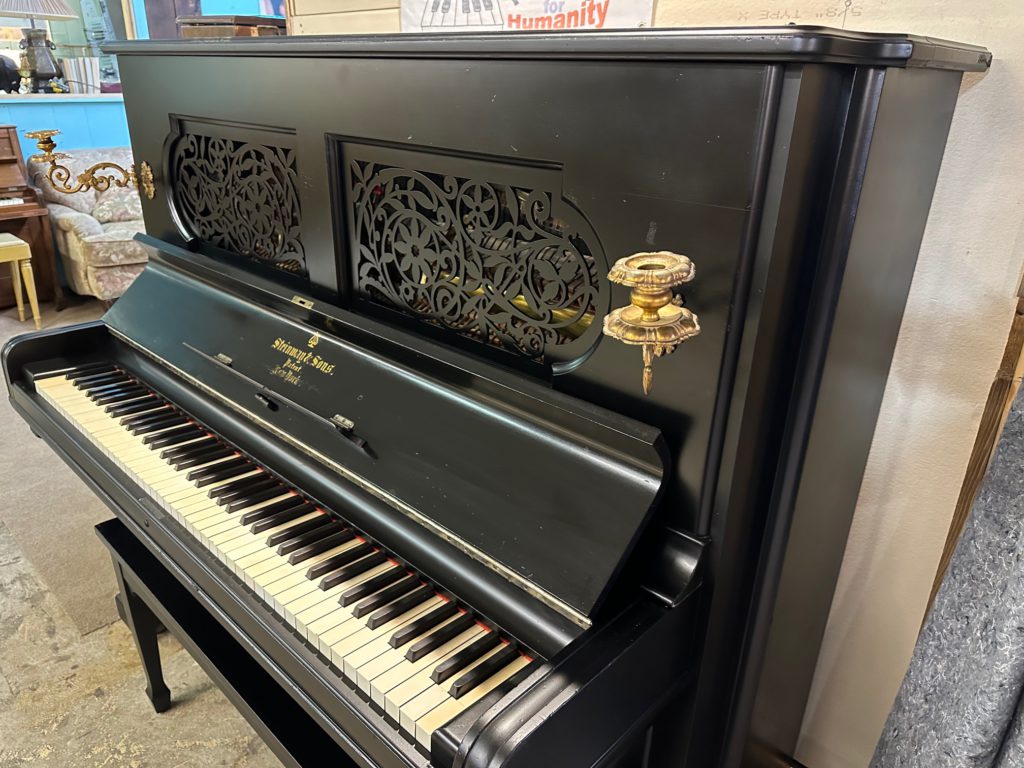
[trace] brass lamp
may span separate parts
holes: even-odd
[[[666,251],[637,253],[619,260],[613,266],[608,275],[609,280],[631,288],[630,305],[612,310],[604,319],[603,333],[628,345],[641,346],[643,359],[642,385],[645,394],[649,393],[653,377],[653,363],[655,358],[672,353],[681,343],[699,334],[700,328],[696,314],[681,305],[681,298],[673,292],[680,285],[694,279],[695,267],[688,257]]]
[[[67,21],[79,19],[79,15],[69,7],[64,0],[0,0],[0,17],[27,18],[31,26],[22,30],[23,40],[19,43],[22,50],[23,68],[28,70],[33,92],[46,92],[46,85],[51,79],[63,76],[61,70],[51,51],[56,47],[47,37],[47,31],[44,27],[36,28],[35,20]]]
[[[151,201],[155,196],[154,178],[151,166],[146,161],[140,162],[138,174],[133,164],[126,169],[116,163],[108,162],[100,162],[90,167],[77,176],[75,186],[71,186],[72,173],[68,168],[56,161],[68,158],[67,154],[56,152],[57,146],[52,137],[59,134],[59,130],[48,129],[26,132],[24,136],[37,140],[37,148],[42,152],[29,158],[30,162],[45,163],[49,165],[46,177],[55,190],[63,193],[70,194],[91,189],[101,192],[108,190],[112,185],[121,188],[131,187],[138,189]]]

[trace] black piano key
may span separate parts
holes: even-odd
[[[339,523],[329,516],[325,515],[326,520],[313,528],[280,543],[277,550],[278,555],[284,556],[327,538],[334,532],[338,530]]]
[[[395,632],[389,640],[389,644],[394,648],[399,648],[419,636],[440,624],[460,611],[454,602],[449,601],[400,628]]]
[[[235,451],[225,446],[219,446],[208,450],[194,456],[177,460],[171,463],[173,468],[180,471],[192,467],[204,465],[210,462],[222,460],[234,455]]]
[[[472,0],[472,3],[473,11],[479,13],[481,10],[481,5],[480,0]]]
[[[421,658],[473,626],[476,622],[470,613],[465,613],[414,644],[406,652],[405,658],[411,662],[417,661]],[[394,647],[400,647],[401,640],[397,641],[394,635],[389,642]],[[398,635],[401,630],[394,634]]]
[[[133,378],[125,374],[110,374],[92,379],[81,379],[75,382],[75,387],[85,393],[91,392],[99,388],[109,385],[124,385],[131,384],[135,382]]]
[[[123,392],[98,398],[94,401],[97,406],[105,409],[110,406],[130,402],[128,401],[136,402],[143,398],[153,397],[147,390],[140,388],[136,390],[127,390]]]
[[[219,505],[225,506],[234,501],[247,501],[254,498],[263,491],[274,489],[281,489],[277,495],[284,494],[287,489],[274,478],[268,475],[258,475],[253,477],[254,483],[243,486],[236,490],[219,493],[215,498]],[[245,505],[250,506],[255,502]]]
[[[306,503],[258,520],[249,527],[253,534],[258,534],[264,531],[271,529],[315,511],[315,506],[311,504]]]
[[[244,497],[236,499],[227,503],[226,509],[230,514],[249,507],[278,497],[289,492],[285,486],[275,482],[271,487],[245,495]]]
[[[414,575],[409,575],[399,580],[374,593],[365,591],[353,600],[345,601],[346,595],[360,588],[362,584],[351,588],[342,594],[341,605],[345,606],[362,598],[353,608],[352,613],[354,617],[360,618],[380,608],[410,592],[421,583],[419,577]],[[399,576],[407,572],[400,568]],[[382,575],[391,575],[390,571]],[[365,585],[374,579],[364,582]]]
[[[311,566],[307,572],[307,578],[313,580],[361,558],[373,552],[375,547],[368,542],[364,542],[344,551]]]
[[[451,656],[434,668],[431,674],[431,680],[437,684],[442,683],[495,647],[500,641],[496,632],[490,631],[485,635]]]
[[[186,479],[190,481],[202,481],[219,476],[226,478],[230,476],[229,472],[238,472],[245,471],[249,468],[255,468],[248,460],[240,456],[236,458],[215,467],[197,469],[190,472],[186,475]]]
[[[258,467],[250,463],[250,471],[258,473],[252,474],[220,484],[210,489],[208,494],[210,498],[218,498],[223,495],[236,492],[263,483],[273,478]]]
[[[470,691],[478,685],[498,672],[508,664],[519,656],[519,651],[510,643],[504,648],[498,651],[454,681],[449,690],[449,695],[453,698],[457,699]]]
[[[179,428],[165,431],[158,434],[150,434],[143,438],[143,444],[148,446],[153,450],[197,439],[207,434],[204,429],[191,425],[186,425]]]
[[[114,417],[119,416],[117,409],[122,406],[139,405],[146,405],[152,408],[158,400],[154,395],[147,393],[145,394],[135,394],[118,399],[101,403],[97,401],[97,405],[103,408],[104,412]]]
[[[112,383],[92,388],[88,390],[88,396],[90,400],[94,400],[98,397],[125,389],[127,387],[136,387],[141,386],[138,382],[132,381],[126,382],[122,381]]]
[[[201,437],[197,440],[187,442],[182,445],[174,445],[160,452],[160,458],[171,465],[216,451],[226,451],[233,454],[217,438],[208,433],[206,437]]]
[[[370,569],[388,560],[387,554],[378,550],[360,559],[350,563],[330,573],[322,579],[319,585],[320,589],[325,590],[349,580]]]
[[[119,370],[116,366],[108,362],[95,362],[91,363],[86,363],[76,366],[65,374],[65,379],[69,380],[73,380],[87,376],[113,372]]]
[[[431,8],[431,13],[436,13],[438,10],[440,4],[440,0],[433,0]]]
[[[294,494],[285,499],[249,512],[243,513],[239,520],[240,525],[249,525],[270,516],[299,507],[308,507],[308,511],[313,511],[316,507],[308,502],[300,496]]]
[[[285,530],[275,533],[268,537],[266,542],[268,547],[279,546],[279,554],[286,554],[286,552],[280,552],[280,548],[290,544],[297,540],[303,540],[296,548],[309,541],[309,537],[326,527],[334,526],[333,518],[327,514],[321,514],[316,517],[296,524]]]
[[[157,431],[166,429],[173,426],[188,424],[189,420],[183,415],[179,413],[173,413],[161,419],[148,422],[130,429],[131,434],[136,435],[142,435]]]
[[[333,533],[328,536],[294,551],[289,556],[288,563],[294,565],[341,545],[351,540],[355,534],[350,528],[344,528]]]
[[[113,372],[96,374],[77,378],[73,381],[76,388],[87,391],[92,388],[121,381],[131,381],[135,379],[122,371],[115,371]]]
[[[396,566],[391,569],[375,576],[360,584],[345,590],[340,596],[339,603],[343,606],[347,606],[375,593],[399,580],[408,573],[402,566]]]
[[[436,594],[433,587],[424,585],[371,614],[367,622],[367,627],[373,631],[389,621],[402,615]]]
[[[114,418],[128,417],[137,414],[153,411],[156,409],[166,407],[166,402],[155,396],[145,399],[147,400],[119,404],[105,407],[105,412],[109,413]],[[125,420],[122,418],[120,424],[125,425]]]
[[[177,411],[169,407],[161,407],[150,412],[139,414],[129,414],[120,420],[120,424],[129,430],[152,422],[162,420],[174,415],[179,415]]]
[[[166,449],[160,453],[160,458],[170,461],[196,454],[204,451],[212,447],[221,445],[216,438],[211,435],[204,439],[195,441],[189,444]]]

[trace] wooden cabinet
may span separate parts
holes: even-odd
[[[58,310],[63,307],[63,296],[58,277],[49,215],[40,193],[30,185],[18,138],[16,125],[2,125],[0,129],[0,232],[9,233],[27,242],[31,249],[37,295],[41,301],[55,300]],[[4,270],[0,275],[0,307],[14,306],[15,300],[10,275]]]

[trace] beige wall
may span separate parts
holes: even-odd
[[[993,51],[996,61],[987,75],[967,75],[961,93],[865,477],[803,729],[797,757],[811,768],[858,768],[867,764],[910,657],[988,389],[1008,334],[1024,252],[1024,9],[1021,0],[837,0],[763,0],[753,3],[706,0],[658,0],[656,25],[824,24],[862,30],[910,32],[985,45]]]

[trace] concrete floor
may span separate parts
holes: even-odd
[[[270,768],[281,764],[185,651],[168,635],[160,640],[165,679],[172,693],[173,708],[159,715],[154,712],[144,692],[144,681],[133,641],[123,622],[118,622],[82,636],[25,559],[7,529],[0,525],[0,766],[51,766],[65,768],[104,766],[195,768],[210,766]]]
[[[145,682],[131,635],[120,621],[83,635],[23,553],[9,530],[0,522],[0,768],[20,766],[72,768],[107,766],[186,768],[225,766],[268,768],[281,765],[209,679],[172,637],[162,636],[161,647],[165,679],[171,691],[173,707],[157,716],[144,693]],[[76,574],[82,580],[109,578],[109,570]],[[65,539],[54,541],[54,546],[75,546]],[[17,482],[8,471],[1,483]],[[110,569],[110,562],[96,563],[96,569]],[[15,472],[32,471],[32,467],[15,467]]]

